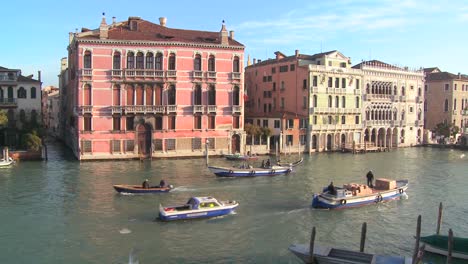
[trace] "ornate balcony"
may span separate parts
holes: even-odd
[[[207,108],[207,113],[216,113],[217,111],[217,106],[215,105],[208,105]]]
[[[201,115],[204,111],[204,106],[202,105],[194,105],[193,107],[193,111],[194,115],[196,113],[201,113]]]
[[[163,106],[143,105],[132,105],[128,106],[124,106],[125,112],[127,114],[132,114],[130,113],[136,114],[140,113],[141,114],[153,113],[154,114],[163,114],[164,112],[165,107]]]
[[[111,106],[111,110],[112,114],[122,114],[123,108],[122,106]]]
[[[175,78],[177,75],[177,71],[175,70],[168,70],[166,74],[166,77],[171,78]]]
[[[193,71],[193,78],[203,78],[203,71]]]
[[[231,75],[233,80],[240,80],[241,78],[241,73],[237,72],[232,72],[232,73]]]
[[[364,125],[360,124],[324,124],[322,125],[311,125],[311,129],[315,131],[318,130],[331,130],[329,131],[338,130],[345,130],[362,129]]]
[[[119,69],[115,69],[117,70],[112,70],[111,72],[111,76],[115,78],[116,77],[117,77],[121,78],[122,76],[123,71]]]
[[[76,109],[77,113],[80,115],[88,114],[92,114],[93,110],[93,106],[77,106]]]
[[[176,113],[177,111],[177,105],[167,105],[167,114]]]
[[[93,69],[81,69],[79,73],[80,76],[83,77],[92,77],[93,73]]]
[[[240,114],[242,109],[242,107],[238,105],[233,105],[232,108],[232,112],[233,114],[237,113]]]
[[[14,108],[18,107],[17,99],[15,98],[2,98],[4,99],[0,99],[0,108]]]
[[[468,116],[468,109],[464,109],[466,110],[461,110],[461,115],[466,116]]]
[[[217,75],[217,72],[213,71],[208,71],[207,74],[207,78],[212,79],[216,79]]]

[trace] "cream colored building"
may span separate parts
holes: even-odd
[[[411,70],[406,67],[402,68],[387,64],[380,61],[375,60],[363,62],[353,67],[361,70],[364,76],[363,85],[363,106],[362,104],[364,131],[364,141],[377,147],[390,148],[412,146],[422,144],[424,112],[423,111],[424,93],[423,89],[424,85],[424,73],[422,69],[416,70]]]
[[[468,125],[468,75],[454,74],[447,72],[442,72],[437,68],[425,68],[426,76],[426,85],[425,83],[426,98],[424,106],[425,116],[425,128],[431,130],[435,128],[438,123],[452,124],[460,128],[460,132],[468,133],[467,129]]]

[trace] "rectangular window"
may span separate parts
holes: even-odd
[[[424,87],[424,91],[426,91],[427,93],[428,85],[425,85]]]
[[[92,153],[92,141],[90,140],[83,140],[82,143],[82,149],[83,153]]]
[[[346,78],[342,78],[342,88],[346,88]]]
[[[208,149],[212,149],[211,150],[215,149],[215,138],[208,138],[207,137],[206,142],[208,145]]]
[[[276,91],[276,82],[273,82],[273,86],[272,90],[275,91]]]
[[[307,96],[303,96],[303,109],[307,109],[307,99],[308,97]]]
[[[359,124],[360,123],[360,119],[359,116],[355,116],[355,124]]]
[[[332,62],[330,61],[328,61],[328,66],[332,66]]]
[[[91,131],[92,129],[92,116],[90,115],[86,115],[83,117],[84,121],[84,131]]]
[[[119,140],[112,140],[112,152],[115,153],[120,153],[121,151],[121,141]]]
[[[332,77],[328,77],[328,86],[329,88],[333,87],[333,78]]]
[[[454,90],[457,90],[457,84],[454,84]]]
[[[240,125],[240,117],[238,116],[233,116],[233,128],[235,129],[239,129]]]
[[[335,88],[339,88],[339,86],[340,78],[335,78]]]
[[[303,82],[303,89],[307,89],[307,79],[304,79]]]
[[[288,70],[288,66],[286,65],[282,66],[280,66],[279,69],[280,72],[287,72]]]
[[[192,150],[201,150],[202,148],[201,138],[192,138]]]
[[[313,116],[313,124],[316,125],[317,123],[317,118],[318,120],[317,116]]]
[[[153,141],[154,147],[154,151],[163,151],[163,140],[161,139],[154,139]]]
[[[125,140],[125,152],[133,152],[134,150],[134,140]]]
[[[291,64],[290,67],[290,71],[295,71],[295,64]]]
[[[307,119],[303,118],[305,119],[300,119],[300,124],[299,128],[303,129],[307,128]]]
[[[268,127],[268,120],[263,120],[263,127]]]
[[[270,82],[272,81],[272,76],[267,76],[267,81]]]
[[[174,139],[165,139],[166,152],[167,151],[171,151],[176,150],[176,140]]]
[[[288,129],[293,129],[294,127],[294,119],[288,119],[287,128]]]
[[[155,130],[159,130],[159,131],[163,129],[163,117],[161,116],[156,116],[155,119]]]
[[[306,135],[301,135],[299,136],[300,142],[301,145],[305,145],[306,143]]]
[[[263,76],[263,82],[267,82],[267,76]]]
[[[313,76],[313,87],[317,87],[318,83],[318,76]]]
[[[215,129],[215,120],[216,116],[214,115],[209,115],[208,118],[208,129]]]
[[[128,117],[126,119],[126,130],[129,131],[134,131],[134,117],[132,116]]]
[[[332,116],[328,116],[328,124],[332,124],[333,123],[332,120]]]
[[[274,120],[274,128],[280,128],[280,120]]]
[[[273,74],[276,73],[276,67],[272,67],[271,70],[272,75]]]
[[[264,104],[264,107],[263,112],[266,113],[267,111],[267,104]]]
[[[445,91],[448,91],[449,89],[449,84],[445,84]]]
[[[360,79],[356,79],[356,89],[360,89]]]
[[[202,129],[202,117],[200,115],[196,115],[195,117],[194,115],[194,129]]]
[[[168,116],[168,129],[173,130],[177,129],[176,128],[176,116]]]
[[[113,131],[120,131],[121,129],[121,125],[120,127],[121,119],[120,121],[121,117],[119,116],[113,116]]]
[[[287,135],[286,137],[286,141],[287,145],[288,145],[292,146],[293,144],[293,135]]]
[[[346,124],[346,120],[345,116],[341,116],[341,124]]]
[[[285,100],[282,96],[280,106],[282,108],[284,108],[285,102]]]
[[[260,126],[261,124],[261,120],[259,119],[255,120],[257,121],[257,126]]]

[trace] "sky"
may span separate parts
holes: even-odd
[[[353,65],[365,60],[376,59],[387,63],[411,68],[430,67],[438,67],[443,71],[468,74],[468,1],[394,0],[365,1],[357,0],[334,0],[244,1],[191,1],[181,0],[177,1],[137,0],[130,1],[116,0],[82,0],[78,1],[25,0],[21,1],[3,1],[2,6],[2,17],[3,25],[0,31],[0,66],[13,69],[21,69],[24,76],[32,74],[36,77],[41,70],[43,86],[52,85],[57,86],[60,67],[60,59],[67,56],[68,34],[83,27],[93,29],[98,28],[104,11],[109,24],[115,15],[117,21],[127,20],[129,16],[137,16],[155,23],[159,23],[158,17],[167,17],[167,27],[208,31],[220,31],[223,19],[228,30],[235,30],[235,39],[245,45],[245,58],[249,57],[263,60],[275,57],[274,52],[279,51],[289,56],[297,50],[302,54],[313,54],[327,51],[336,50],[351,58]]]

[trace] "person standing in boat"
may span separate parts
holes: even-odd
[[[265,162],[266,161],[262,160],[261,168],[265,168]]]
[[[150,188],[148,179],[144,179],[146,180],[142,183],[142,188],[146,189],[149,188]]]
[[[160,188],[164,188],[166,184],[165,183],[165,182],[162,178],[159,185]]]
[[[371,170],[367,173],[366,178],[367,176],[367,185],[371,188],[373,188],[373,184],[374,176]]]
[[[269,168],[271,165],[270,159],[267,159],[266,163],[265,164],[266,168]]]
[[[336,189],[334,185],[333,186],[333,181],[331,181],[331,182],[327,188],[328,193],[332,195],[336,195]]]

